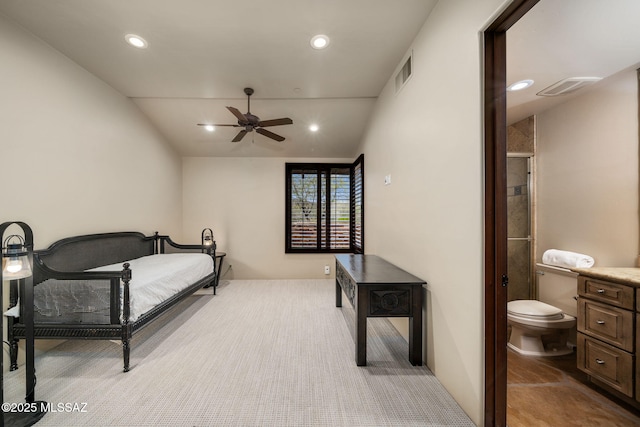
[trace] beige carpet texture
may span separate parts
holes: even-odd
[[[36,357],[37,382],[35,399],[47,401],[55,411],[48,412],[36,426],[474,426],[471,421],[429,370],[409,364],[407,343],[386,319],[368,319],[367,366],[357,367],[354,358],[354,311],[346,299],[343,308],[335,308],[335,282],[331,280],[232,280],[221,282],[217,295],[202,291],[189,298],[135,336],[132,341],[131,372],[122,373],[122,351],[120,342],[79,340],[68,341]],[[5,402],[24,402],[24,368],[4,375]]]

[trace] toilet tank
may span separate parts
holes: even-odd
[[[536,263],[537,300],[554,306],[560,309],[565,313],[575,317],[577,314],[577,302],[575,298],[577,295],[577,274],[568,269],[556,267],[540,263]]]

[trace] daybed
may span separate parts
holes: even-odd
[[[52,244],[48,249],[34,251],[34,321],[35,339],[121,339],[122,343],[125,373],[129,370],[130,340],[135,333],[198,289],[211,285],[216,292],[215,245],[186,245],[174,243],[168,236],[159,235],[147,236],[137,232],[118,232],[79,236],[63,239]],[[10,307],[15,307],[8,312],[8,336],[10,344],[11,370],[17,369],[18,340],[25,337],[25,326],[20,320],[17,283],[12,282],[10,293]]]

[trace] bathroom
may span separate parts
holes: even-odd
[[[546,275],[556,273],[538,265],[546,249],[561,249],[591,255],[597,267],[637,267],[640,237],[638,145],[638,74],[635,66],[585,89],[565,102],[513,124],[508,129],[508,168],[507,175],[509,301],[523,299],[538,299],[538,281]],[[544,376],[538,368],[527,367],[528,361],[542,362],[545,369],[553,364],[562,372],[561,378],[580,378],[582,373],[575,369],[575,353],[559,357],[517,357],[510,350],[508,372],[508,421],[511,426],[526,424],[527,405],[533,415],[541,407],[527,402],[540,401],[540,397],[530,393],[545,390],[539,383],[527,388],[528,383],[539,381]],[[628,413],[620,415],[616,406],[620,402],[621,411],[629,410],[623,402],[601,398],[598,389],[591,387],[586,391],[571,390],[572,399],[557,398],[561,391],[551,399],[550,406],[577,411],[576,394],[595,396],[596,403],[586,403],[592,412],[586,415],[593,417],[595,412],[602,412],[601,407],[614,408],[615,415],[629,422]],[[567,298],[557,303],[565,312],[576,311],[576,306],[566,308]],[[524,372],[538,370],[536,381],[525,378]],[[557,385],[562,382],[551,374],[544,381]],[[575,327],[569,338],[569,344],[575,344]],[[633,417],[639,413],[631,411]]]

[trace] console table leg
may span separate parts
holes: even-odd
[[[422,366],[422,286],[412,286],[412,309],[411,307],[412,315],[409,319],[409,361],[414,366]]]
[[[366,366],[367,344],[367,316],[369,309],[368,289],[358,286],[356,288],[356,300],[355,315],[356,319],[355,332],[355,349],[356,353],[355,357],[357,366]]]

